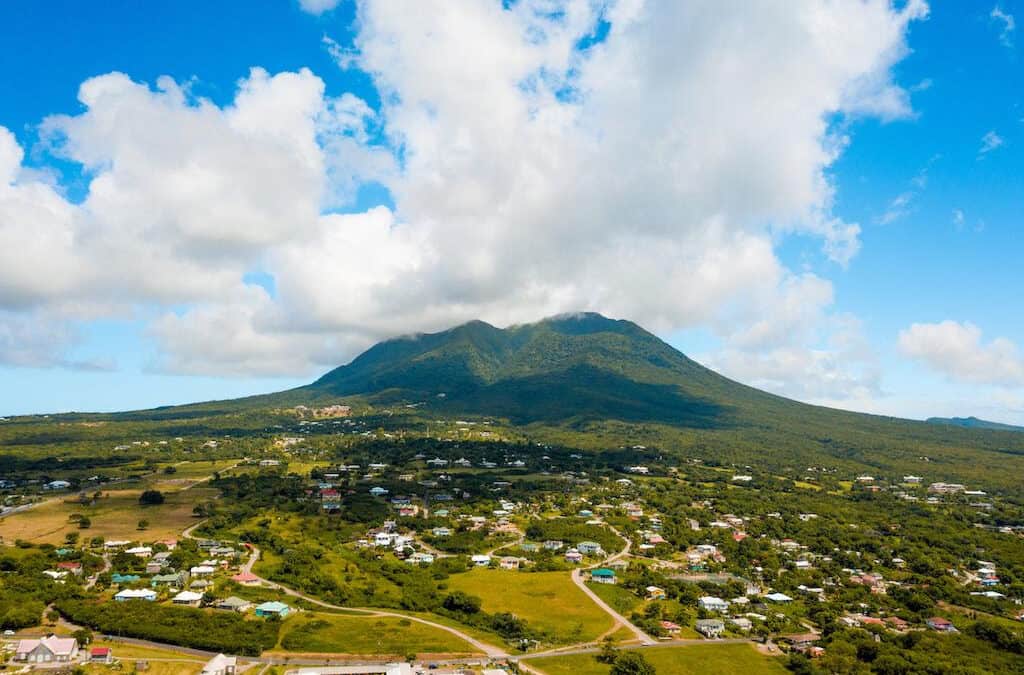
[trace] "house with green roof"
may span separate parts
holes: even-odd
[[[261,604],[256,607],[255,612],[256,616],[261,617],[278,617],[283,618],[287,616],[291,611],[289,606],[278,601],[269,601]]]
[[[590,580],[595,583],[612,584],[616,584],[616,572],[607,568],[599,568],[591,571],[590,574]]]

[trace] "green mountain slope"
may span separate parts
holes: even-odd
[[[932,417],[925,420],[929,423],[933,424],[954,426],[966,428],[984,429],[1010,431],[1024,432],[1024,427],[1000,423],[981,419],[972,416],[963,418],[959,417],[944,418],[940,417]]]
[[[693,361],[631,322],[610,320],[594,313],[559,317],[503,330],[476,321],[441,333],[400,338],[376,345],[349,364],[330,372],[304,390],[312,394],[339,396],[364,395],[379,401],[422,399],[447,410],[506,417],[518,423],[551,422],[572,418],[611,419],[704,428],[731,426],[737,422],[738,403],[783,400],[728,380]]]

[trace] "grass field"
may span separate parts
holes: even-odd
[[[454,654],[470,654],[476,651],[470,645],[448,632],[410,620],[393,617],[361,617],[328,613],[315,613],[309,612],[289,619],[284,625],[279,648],[290,652],[313,653],[366,654],[392,654],[402,658],[409,653]]]
[[[616,585],[592,583],[588,586],[597,596],[622,615],[628,617],[631,612],[641,605],[642,600],[626,588]]]
[[[143,659],[149,662],[149,669],[145,672],[150,675],[194,675],[200,673],[205,662],[202,658],[171,650],[139,646],[122,643],[97,640],[89,647],[108,647],[112,648],[115,659],[120,660],[123,666],[119,667],[115,664],[109,666],[94,664],[85,666],[85,672],[93,674],[120,672],[132,672],[137,659]]]
[[[658,675],[730,675],[741,672],[745,675],[771,675],[787,673],[781,659],[761,654],[750,644],[715,644],[714,643],[675,647],[650,647],[642,650],[643,655],[655,668]],[[529,664],[541,670],[548,675],[607,675],[611,669],[609,665],[598,662],[592,653],[565,656],[547,657],[529,660]]]
[[[0,519],[0,538],[9,543],[22,539],[35,543],[63,544],[66,533],[77,532],[82,538],[103,537],[108,539],[153,540],[178,537],[183,529],[195,521],[191,511],[196,503],[215,496],[217,491],[206,487],[165,492],[165,503],[157,506],[143,506],[138,503],[140,489],[103,491],[104,496],[93,505],[82,505],[75,503],[65,503],[62,499],[74,499],[73,495],[54,498],[34,508]],[[73,514],[85,515],[91,520],[91,528],[79,529],[77,524],[67,519]],[[145,532],[137,529],[138,522],[144,519],[150,523]]]
[[[448,583],[451,590],[459,590],[481,598],[483,609],[488,612],[510,612],[527,621],[529,625],[548,634],[553,643],[566,643],[593,640],[611,627],[613,620],[574,585],[567,572],[525,572],[476,569],[469,572],[451,576]]]

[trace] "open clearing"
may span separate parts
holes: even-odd
[[[567,572],[527,572],[481,569],[475,569],[467,573],[452,575],[448,581],[451,590],[459,590],[481,598],[483,610],[491,613],[510,612],[527,621],[530,626],[548,633],[552,642],[561,643],[585,642],[594,639],[612,627],[613,620],[573,584]]]
[[[291,653],[330,653],[360,655],[371,654],[390,654],[403,658],[409,653],[425,654],[472,654],[476,651],[468,644],[450,633],[413,621],[391,617],[362,617],[325,613],[304,613],[285,622],[279,647]]]
[[[103,491],[103,496],[94,505],[76,503],[74,494],[56,499],[0,520],[0,536],[6,544],[21,539],[35,543],[59,544],[64,542],[66,533],[77,532],[82,538],[101,537],[106,539],[155,540],[178,537],[183,530],[195,521],[192,511],[196,503],[216,496],[217,490],[205,487],[165,492],[165,503],[154,506],[142,506],[138,502],[141,489]],[[77,523],[67,520],[74,514],[87,515],[92,525],[86,529],[79,529]],[[145,531],[138,531],[137,526],[140,520],[146,520],[150,523]]]
[[[741,672],[747,675],[771,675],[787,673],[781,659],[761,654],[750,644],[700,644],[696,645],[669,647],[652,647],[643,649],[641,653],[655,668],[659,675],[730,675]],[[610,671],[609,665],[598,662],[593,654],[577,654],[566,656],[545,657],[530,660],[529,664],[541,670],[548,675],[607,675]]]

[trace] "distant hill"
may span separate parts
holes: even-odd
[[[963,418],[959,417],[944,418],[940,417],[932,417],[925,420],[931,424],[955,426],[965,428],[998,430],[1020,432],[1024,432],[1024,427],[984,420],[972,416]]]
[[[855,471],[910,473],[960,482],[1020,486],[1014,477],[1024,473],[1024,435],[1003,427],[939,424],[851,412],[801,403],[747,386],[707,369],[632,322],[584,312],[501,329],[477,320],[442,332],[401,337],[383,341],[307,386],[273,394],[119,414],[111,418],[168,423],[198,429],[218,416],[252,416],[264,411],[342,403],[399,416],[409,428],[425,428],[437,418],[488,418],[515,427],[532,440],[562,443],[598,451],[635,445],[659,448],[716,463],[755,466],[795,477],[814,474],[819,466]]]

